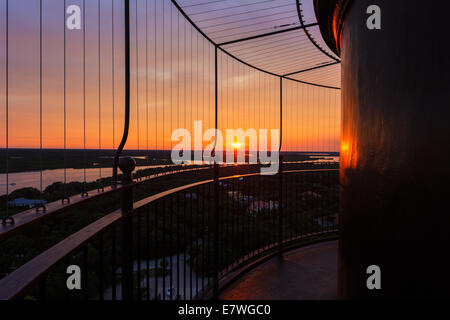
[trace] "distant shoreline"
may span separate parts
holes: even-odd
[[[58,169],[105,169],[113,167],[113,162],[116,150],[108,149],[65,149],[36,149],[10,148],[8,151],[8,173],[31,172]],[[174,165],[171,160],[171,150],[124,150],[121,156],[129,156],[134,158],[138,167],[157,165]],[[286,161],[303,161],[312,160],[312,157],[322,156],[339,157],[339,152],[306,151],[282,152]],[[6,174],[6,148],[0,148],[0,174]],[[42,158],[42,168],[41,165],[41,156]]]

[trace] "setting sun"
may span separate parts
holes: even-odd
[[[241,143],[237,142],[233,143],[232,142],[232,146],[236,149],[238,149],[241,145]]]

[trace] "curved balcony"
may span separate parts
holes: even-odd
[[[0,261],[0,299],[60,299],[161,300],[226,298],[245,293],[244,283],[270,274],[286,286],[286,269],[273,269],[280,257],[289,265],[313,252],[298,248],[336,238],[337,233],[340,99],[339,58],[325,47],[313,11],[312,0],[254,1],[244,4],[237,0],[196,2],[184,1],[110,0],[79,7],[81,32],[60,23],[61,37],[56,37],[54,21],[64,10],[42,4],[5,1],[0,13],[5,22],[5,64],[3,68],[6,92],[5,119],[6,143],[0,145],[1,210],[0,243],[3,257]],[[198,157],[196,153],[205,147],[206,140],[189,146],[189,159],[169,162],[175,144],[170,134],[181,127],[195,135],[195,124],[201,121],[205,130],[214,130],[214,155],[237,143],[232,158],[245,159],[238,164]],[[329,277],[330,291],[315,293],[310,297],[330,297],[335,264],[331,247],[323,261],[328,266],[316,270]],[[245,133],[240,141],[224,141],[221,147],[217,134],[233,128]],[[262,161],[260,152],[272,157],[280,168],[268,175],[261,174]],[[258,155],[250,154],[250,130],[266,133],[266,141],[258,141]],[[27,65],[39,60],[36,75],[9,72]],[[40,92],[21,99],[22,82],[33,83]],[[286,298],[310,298],[306,283],[299,286],[305,294],[286,292]],[[57,71],[61,71],[61,88],[49,85]],[[35,20],[22,17],[21,12],[40,14]],[[39,50],[21,46],[39,40]],[[122,166],[123,174],[118,174],[119,161],[130,161]],[[33,146],[28,149],[17,149],[25,142]],[[79,269],[79,281],[69,276]],[[134,172],[133,161],[126,156],[133,156],[138,166]],[[304,280],[299,272],[295,282]],[[21,199],[23,194],[33,199]]]
[[[282,259],[275,257],[262,262],[261,265],[256,266],[227,287],[220,293],[220,299],[225,300],[333,300],[337,298],[337,256],[338,242],[335,240],[306,245],[303,247],[286,252],[282,255]]]
[[[53,299],[196,299],[217,297],[223,288],[229,287],[240,275],[264,261],[310,242],[335,238],[338,225],[336,221],[338,172],[334,169],[286,170],[276,175],[263,175],[256,173],[223,177],[215,181],[210,179],[178,187],[132,203],[134,183],[120,188],[124,198],[122,210],[118,210],[106,215],[66,238],[22,266],[1,280],[0,298]],[[71,291],[66,289],[65,271],[69,265],[78,265],[82,271],[82,284],[80,290]],[[297,254],[295,250],[287,256],[286,263]],[[123,210],[128,206],[133,207],[128,212]],[[226,297],[233,288],[223,293]]]

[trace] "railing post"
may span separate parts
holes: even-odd
[[[117,167],[119,163],[119,159],[122,151],[126,143],[128,137],[130,121],[130,58],[130,0],[124,0],[124,25],[125,41],[124,45],[125,69],[125,77],[124,81],[125,87],[124,95],[125,100],[124,127],[122,139],[119,145],[114,158],[112,186],[116,188],[117,182]]]
[[[278,254],[280,258],[282,258],[283,246],[283,187],[283,157],[281,154],[282,141],[283,125],[283,77],[280,77],[280,130],[279,153],[279,199],[278,204],[279,206],[278,211],[279,215],[278,220],[279,227],[278,238]]]
[[[133,240],[132,217],[131,212],[133,208],[133,186],[132,173],[136,165],[135,161],[130,157],[126,157],[119,160],[119,167],[123,173],[122,184],[124,188],[122,192],[122,199],[121,210],[123,215],[121,229],[121,256],[122,278],[122,300],[131,300],[133,297],[133,265],[132,244]]]
[[[283,247],[283,156],[280,155],[279,158],[279,174],[278,172],[279,178],[279,207],[278,214],[279,212],[278,221],[278,228],[279,226],[278,235],[278,251],[279,257],[282,257]]]
[[[214,163],[214,267],[213,265],[214,270],[214,274],[213,281],[214,285],[213,290],[213,299],[218,300],[219,282],[219,267],[220,263],[219,258],[219,167],[218,163]]]
[[[214,272],[213,281],[213,299],[218,300],[219,282],[219,218],[219,165],[215,159],[216,147],[214,144],[213,154],[214,160],[214,211],[213,215],[214,219],[214,257],[213,268]],[[219,47],[215,46],[215,58],[214,62],[215,68],[215,130],[216,128],[215,137],[215,144],[217,143],[218,114],[218,48]]]

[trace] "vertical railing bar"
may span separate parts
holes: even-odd
[[[42,0],[40,0],[40,15],[39,22],[40,26],[39,30],[40,36],[39,61],[39,122],[39,145],[40,143],[39,150],[39,155],[40,177],[40,196],[41,204],[35,210],[39,210],[42,206],[45,211],[45,207],[43,204],[43,160],[42,155],[43,149],[42,151],[43,145],[43,122],[42,124],[43,118],[43,47],[42,43],[43,39],[43,5]]]
[[[258,220],[260,219],[259,212],[259,207],[258,205],[258,210],[255,209],[253,219],[253,228],[252,226],[255,246],[254,255],[258,255],[260,247],[259,239],[259,235]],[[260,176],[254,179],[255,187],[254,186],[255,198],[258,202],[259,200],[259,188],[260,184],[259,181],[261,178]]]
[[[112,271],[112,300],[116,300],[116,288],[117,284],[116,277],[116,224],[112,224],[112,259],[111,263]]]
[[[226,240],[224,237],[225,227],[224,222],[225,220],[220,219],[221,215],[221,213],[220,209],[222,208],[223,204],[223,200],[221,196],[221,191],[220,182],[218,182],[218,187],[217,185],[218,191],[217,190],[218,198],[217,203],[218,207],[217,211],[218,223],[217,221],[218,229],[218,246],[219,250],[218,265],[218,281],[221,281],[220,280],[224,274],[225,269],[224,271],[223,265],[226,260],[225,255],[226,245],[221,245],[221,242]]]
[[[231,228],[232,238],[231,242],[232,250],[232,268],[234,268],[235,259],[236,253],[236,239],[235,218],[236,217],[235,210],[235,179],[230,179],[231,191],[231,198],[232,202],[231,204],[232,208],[231,213]]]
[[[81,19],[83,20],[83,177],[82,196],[84,197],[88,196],[86,188],[87,181],[86,176],[87,159],[86,144],[86,23],[85,19]],[[86,15],[86,7],[85,0],[83,0],[83,17],[87,16]]]
[[[255,241],[256,239],[256,226],[255,222],[256,220],[256,216],[252,215],[249,217],[251,220],[250,224],[251,226],[251,235],[250,239],[252,240],[252,256],[253,258],[256,254],[257,245],[258,245],[257,241]],[[252,192],[255,192],[256,180],[258,178],[253,177],[252,179],[254,188],[251,188]],[[255,197],[252,196],[252,199],[256,198],[256,193],[254,193],[255,195]],[[256,247],[255,245],[256,243]]]
[[[206,254],[207,259],[206,260],[207,270],[206,274],[207,278],[207,287],[210,287],[211,278],[210,280],[211,261],[210,259],[211,255],[211,226],[212,228],[211,221],[211,185],[209,182],[207,185],[208,190],[207,195],[207,207],[208,205],[207,212],[207,256]]]
[[[196,296],[198,299],[199,287],[199,280],[198,278],[200,274],[199,270],[199,266],[200,248],[199,242],[200,240],[199,238],[201,234],[201,225],[199,229],[200,215],[200,199],[199,201],[200,195],[200,187],[196,188],[197,192],[196,193],[196,212],[195,217],[197,229],[196,236],[196,244],[195,248],[196,252],[196,264],[195,262],[196,268],[195,276],[196,290]]]
[[[235,206],[236,204],[235,219],[236,217],[235,223],[236,221],[235,230],[235,246],[236,252],[235,250],[236,258],[236,262],[238,266],[239,264],[240,251],[239,246],[241,233],[239,229],[240,224],[239,217],[240,219],[239,210],[239,181],[237,178],[235,181],[235,191],[236,199]]]
[[[251,199],[250,191],[252,190],[251,186],[251,182],[253,179],[253,177],[249,177],[246,179],[247,191],[247,210],[246,208],[247,214],[247,228],[248,236],[247,234],[249,248],[248,246],[248,258],[249,260],[253,253],[252,235],[251,232],[252,221],[252,217],[250,211],[250,197]]]
[[[154,276],[155,282],[155,300],[158,300],[159,296],[158,291],[158,261],[159,253],[158,238],[159,238],[158,234],[159,224],[159,220],[158,207],[159,201],[156,201],[154,207],[154,215],[155,219],[154,228],[154,232],[155,240],[154,238],[155,246],[155,259],[154,257],[155,264],[154,268],[155,272],[155,278]]]
[[[243,234],[241,227],[242,229],[241,202],[241,185],[239,177],[237,180],[237,223],[238,221],[237,229],[239,236],[239,241],[237,245],[238,253],[238,266],[242,261],[242,251],[241,247]]]
[[[9,0],[6,0],[6,4],[5,13],[6,17],[5,26],[6,30],[5,31],[5,110],[5,145],[6,150],[5,152],[6,160],[5,158],[6,184],[6,194],[5,196],[6,214],[4,219],[2,219],[2,224],[6,223],[5,219],[9,217]]]
[[[250,189],[251,191],[250,184],[253,179],[250,177],[246,179],[247,185],[247,212],[248,240],[248,246],[249,244],[248,253],[248,259],[250,258],[253,250],[252,251],[253,248],[251,238],[252,240],[251,233],[251,221],[252,223],[250,212]]]
[[[241,191],[241,202],[242,208],[241,206],[242,213],[241,218],[242,232],[242,243],[244,246],[243,250],[241,250],[241,263],[245,262],[247,258],[246,258],[248,251],[247,237],[246,222],[246,209],[247,211],[245,197],[246,187],[245,180],[243,177],[241,181],[240,179]]]
[[[122,300],[129,300],[133,299],[133,230],[133,186],[132,173],[136,165],[134,159],[128,157],[120,159],[119,166],[123,173],[122,176],[122,184],[124,188],[122,192],[122,200],[121,211],[122,215],[121,228],[121,241],[122,255],[121,259],[122,275]]]
[[[265,251],[269,248],[269,244],[274,242],[273,235],[273,231],[272,233],[273,227],[273,219],[271,209],[272,211],[270,204],[270,196],[268,196],[270,193],[269,187],[272,185],[269,180],[273,178],[270,176],[266,176],[268,177],[265,177],[264,185],[263,194],[264,199],[269,203],[267,210],[265,210],[266,214],[267,222],[267,236],[264,242],[264,251]]]
[[[165,216],[166,212],[165,207],[165,202],[167,198],[162,198],[162,217],[163,221],[162,232],[162,246],[163,250],[162,259],[162,281],[163,279],[162,287],[162,291],[163,291],[162,295],[162,299],[166,301],[166,272],[165,274],[166,266],[166,255],[167,249],[166,244],[167,246],[166,239],[166,231]]]
[[[219,282],[219,263],[220,265],[219,256],[220,256],[219,251],[220,250],[219,245],[219,224],[220,226],[219,217],[220,217],[219,212],[219,170],[218,163],[214,162],[214,167],[214,226],[214,276],[213,281],[214,285],[213,290],[213,298],[218,300]],[[215,54],[216,76],[217,81],[217,46],[216,48]]]
[[[173,210],[174,212],[173,203],[174,198],[175,197],[171,196],[169,197],[170,201],[170,209],[169,224],[170,244],[170,249],[173,249],[172,248],[173,234]],[[173,300],[173,255],[172,250],[171,250],[170,251],[170,274],[169,279],[170,289],[169,287],[170,293],[170,300]]]
[[[88,278],[88,272],[89,274],[88,265],[88,244],[86,244],[83,248],[83,259],[82,286],[85,300],[88,300],[89,294],[88,296],[89,292],[88,283],[89,283]]]
[[[220,191],[223,195],[221,207],[223,217],[224,225],[224,232],[223,241],[224,245],[228,248],[228,254],[226,258],[226,265],[227,269],[224,269],[228,272],[230,265],[231,260],[230,259],[230,254],[232,257],[232,244],[231,240],[232,238],[232,234],[230,234],[231,230],[231,214],[229,190],[230,188],[230,180],[225,180],[222,185]]]
[[[289,221],[289,219],[292,219],[289,209],[288,196],[288,191],[287,193],[288,187],[292,182],[292,177],[288,175],[288,176],[285,177],[286,182],[284,184],[284,198],[285,196],[284,205],[285,203],[284,212],[285,217],[284,228],[285,240],[291,239],[292,235],[292,228],[288,229]]]
[[[298,187],[297,174],[293,173],[292,174],[292,179],[294,186],[293,185],[294,193],[294,198],[293,219],[295,227],[293,233],[294,231],[294,237],[297,239],[299,235],[299,225],[298,199],[299,195],[298,194]]]
[[[268,183],[269,178],[270,180],[270,176],[266,176],[263,180],[262,185],[263,185],[262,194],[264,201],[268,201],[269,205],[268,208],[264,208],[265,218],[266,222],[265,220],[264,227],[265,225],[265,230],[267,230],[267,236],[263,238],[263,242],[264,246],[263,245],[263,250],[264,252],[267,248],[267,243],[268,241],[272,241],[271,238],[271,234],[268,230],[273,230],[273,227],[271,227],[271,223],[270,207],[270,203],[267,197],[268,190],[267,189],[269,184]]]
[[[199,187],[203,189],[202,196],[202,202],[201,200],[202,206],[201,210],[202,218],[202,261],[201,259],[202,265],[202,271],[201,275],[202,275],[201,281],[202,287],[202,298],[204,295],[204,290],[205,286],[204,282],[205,274],[205,258],[206,260],[205,251],[205,242],[206,238],[205,225],[205,186],[203,185],[204,186]]]
[[[99,244],[99,296],[100,300],[104,300],[104,284],[103,265],[103,235],[101,232],[99,235],[98,246]]]
[[[264,217],[263,230],[266,232],[270,226],[270,212],[265,207],[263,211]],[[266,201],[267,187],[267,182],[269,178],[269,176],[265,176],[263,177],[261,194],[263,201]],[[263,253],[266,249],[267,243],[267,240],[270,240],[270,236],[269,232],[267,232],[267,236],[262,238],[262,242],[263,246],[262,251]],[[270,201],[269,203],[269,210],[270,208]]]
[[[102,107],[101,92],[101,4],[100,0],[98,0],[98,110],[99,122],[98,120],[99,128],[98,133],[99,135],[98,154],[99,159],[100,161],[102,145],[101,140],[102,130],[101,111]],[[100,163],[99,167],[98,192],[104,191],[102,180],[102,166]]]
[[[176,211],[177,215],[177,229],[176,233],[177,243],[176,248],[177,246],[176,254],[177,252],[177,289],[176,298],[178,301],[178,296],[181,300],[180,289],[180,270],[179,266],[180,260],[179,262],[180,248],[180,199],[180,195],[178,192],[176,196],[177,198],[177,207]]]
[[[279,216],[278,222],[279,226],[278,231],[279,229],[278,244],[278,251],[279,257],[282,257],[283,245],[283,157],[281,154],[282,141],[283,125],[283,79],[284,78],[280,77],[280,94],[279,92],[280,98],[280,131],[279,154],[279,202],[278,206]]]
[[[324,172],[324,181],[326,184],[324,187],[325,193],[323,197],[324,197],[324,205],[328,205],[330,198],[329,200],[330,195],[329,184],[330,186],[329,172]],[[331,221],[331,214],[329,217],[327,214],[327,223],[325,227],[325,232],[328,232],[330,229],[330,225],[329,221]],[[330,213],[328,210],[325,210],[325,214]]]
[[[66,37],[67,39],[66,30],[66,22],[65,18],[66,14],[66,0],[64,0],[63,3],[63,63],[63,116],[64,114],[63,123],[63,129],[64,127],[63,136],[63,142],[64,150],[63,154],[64,164],[64,174],[63,195],[62,204],[64,204],[66,200],[69,202],[69,199],[67,195],[67,93],[66,89],[67,85],[67,54]]]
[[[250,257],[250,252],[251,248],[250,245],[250,241],[249,214],[249,184],[248,180],[244,177],[243,184],[243,188],[245,192],[244,202],[247,198],[245,207],[245,216],[247,228],[246,233],[246,240],[247,244],[246,253],[246,259],[247,261]]]
[[[194,299],[193,298],[193,282],[192,278],[193,274],[193,265],[192,261],[193,249],[193,240],[194,242],[193,235],[193,201],[192,192],[191,190],[189,195],[190,209],[190,241],[189,245],[190,251],[189,255],[190,273],[190,280],[189,278],[190,284],[190,300]]]
[[[331,195],[329,185],[330,187],[330,172],[324,172],[324,174],[326,177],[325,181],[326,185],[324,188],[325,192],[325,205],[329,206],[330,202],[330,197]],[[326,227],[326,232],[330,231],[330,227],[332,214],[332,211],[328,210],[329,207],[327,207],[325,212],[326,214],[328,213],[329,218]]]
[[[264,237],[263,233],[264,231],[264,227],[261,215],[261,207],[260,205],[263,200],[262,195],[262,190],[264,190],[260,187],[263,185],[264,180],[264,176],[260,176],[259,179],[261,180],[259,184],[257,190],[258,190],[257,194],[258,194],[257,200],[258,198],[257,205],[257,228],[258,246],[258,255],[263,249],[263,241]]]
[[[243,177],[241,181],[242,193],[242,211],[243,209],[242,218],[243,238],[244,249],[242,253],[242,261],[244,262],[247,260],[248,256],[248,242],[247,244],[248,239],[247,220],[247,215],[246,217],[247,212],[246,199],[247,194],[246,193],[246,181],[244,177]]]
[[[291,239],[295,237],[296,235],[296,227],[297,229],[296,220],[295,209],[296,201],[295,194],[292,194],[292,192],[295,192],[295,178],[293,174],[289,174],[291,175],[285,176],[290,178],[290,184],[286,186],[285,190],[286,198],[286,211],[289,212],[289,222],[286,222],[286,226],[291,228],[290,229]],[[290,200],[292,201],[287,201]]]
[[[230,199],[230,189],[231,181],[227,179],[226,186],[226,207],[224,208],[224,212],[227,216],[227,235],[226,237],[227,245],[230,245],[230,250],[231,260],[226,262],[229,267],[228,272],[232,270],[232,266],[231,264],[233,261],[233,241],[228,239],[233,239],[234,236],[232,232],[232,224],[233,220],[232,209],[231,211],[229,207]]]
[[[287,202],[286,204],[287,195],[285,191],[286,187],[289,183],[289,177],[284,177],[282,186],[281,184],[283,200],[282,198],[283,210],[283,222],[281,226],[282,228],[282,238],[281,240],[283,244],[287,239],[289,239],[290,234],[287,229],[286,225],[288,221],[289,215],[288,217]]]
[[[309,211],[308,209],[305,217],[307,222],[308,221],[311,221],[311,216],[310,216],[312,211],[312,207]],[[312,231],[313,224],[312,226],[311,224],[311,227],[306,232],[306,234],[313,232]],[[311,175],[309,172],[306,176],[308,177],[308,181],[309,180],[311,179]],[[303,184],[305,185],[306,181],[305,180]]]
[[[269,200],[269,211],[268,209],[270,220],[271,218],[272,228],[273,232],[272,239],[268,239],[267,246],[267,248],[271,248],[272,244],[275,244],[277,240],[276,223],[275,218],[277,218],[273,215],[274,207],[270,206],[270,202],[272,197],[274,185],[271,181],[267,180],[267,187],[266,191],[267,197]],[[272,175],[270,178],[273,179]],[[273,202],[275,205],[275,200]]]
[[[250,201],[249,203],[250,196],[249,191],[250,193],[250,181],[251,177],[247,178],[246,177],[244,185],[246,186],[246,198],[247,196],[246,206],[247,234],[247,260],[250,259],[251,248],[250,237],[250,207],[249,209]]]
[[[137,146],[137,150],[140,151],[140,105],[139,88],[140,84],[139,82],[140,78],[139,57],[139,44],[138,35],[139,37],[138,26],[139,19],[138,10],[138,1],[136,0],[135,3],[135,34],[134,32],[135,47],[134,51],[135,55],[135,70],[136,76],[135,80],[136,86],[136,96],[135,100],[136,106],[136,126]],[[139,182],[140,175],[136,178]]]
[[[69,291],[67,287],[67,283],[63,281],[61,282],[64,293],[64,300],[66,300],[66,301],[70,299],[69,295]],[[69,265],[70,267],[70,257],[68,254],[63,260],[63,264],[62,262],[63,268],[63,273],[65,273],[68,267]]]
[[[324,214],[325,212],[324,207],[325,201],[325,197],[319,193],[319,189],[317,193],[323,197],[319,198],[319,202],[320,206],[319,205],[320,215],[322,219],[321,228],[322,226],[321,232],[322,234],[325,230],[324,223],[325,223],[324,218],[325,218]],[[321,171],[320,173],[319,171],[319,182],[318,184],[321,188],[322,186],[324,176]]]
[[[261,206],[261,202],[264,201],[263,196],[264,182],[264,178],[265,178],[262,174],[259,178],[259,182],[257,188],[257,200],[258,198],[257,207],[257,221],[256,219],[257,227],[258,254],[262,252],[264,243],[263,244],[264,238],[264,222],[265,218],[262,214]]]
[[[240,253],[239,252],[240,258],[240,263],[242,263],[245,261],[245,257],[244,252],[245,254],[245,248],[241,248],[243,243],[245,247],[245,238],[246,236],[244,232],[245,230],[244,217],[245,219],[245,213],[244,192],[244,186],[243,179],[242,177],[242,181],[241,178],[238,180],[239,198],[239,207],[240,205],[239,213],[241,230]]]
[[[292,180],[294,185],[293,190],[294,188],[294,217],[293,217],[295,229],[294,227],[294,236],[296,239],[299,235],[298,228],[299,228],[298,219],[298,191],[297,178],[296,180],[297,175],[294,173],[292,173]]]
[[[257,236],[256,223],[257,216],[256,215],[256,208],[255,210],[253,203],[255,202],[252,202],[253,213],[251,216],[251,231],[252,249],[252,257],[253,257],[258,254],[257,253],[256,251],[259,247]],[[251,187],[252,193],[255,195],[251,198],[253,199],[252,201],[257,198],[257,194],[258,194],[256,190],[257,181],[260,177],[253,177],[252,181],[253,185],[252,189]]]
[[[186,193],[187,192],[183,191],[183,245],[184,249],[183,258],[183,299],[187,301],[186,294],[186,258],[188,246],[187,241],[186,217]]]
[[[320,195],[323,196],[319,199],[321,199],[321,206],[320,206],[322,221],[321,225],[322,229],[321,232],[323,233],[325,230],[325,225],[324,227],[325,221],[324,222],[325,216],[325,212],[324,208],[325,202],[325,195]],[[320,172],[319,174],[319,178],[320,182],[319,181],[319,186],[323,187],[324,179],[324,174]]]
[[[112,96],[112,103],[111,101],[112,109],[112,144],[113,150],[115,147],[115,44],[114,39],[115,27],[114,20],[115,22],[114,0],[112,0],[111,3],[111,18],[112,16],[111,25],[111,78],[112,86],[111,90]]]
[[[146,296],[147,300],[150,300],[150,251],[151,253],[150,246],[150,206],[147,206],[146,209],[146,252],[145,256],[146,262]]]
[[[219,164],[214,160],[214,211],[214,248],[213,289],[213,298],[218,299],[219,277],[218,273],[219,263],[219,211]],[[217,44],[214,48],[214,95],[215,117],[215,138],[213,154],[215,158],[217,138],[218,122],[218,49]],[[222,152],[222,145],[219,151]]]
[[[142,299],[141,294],[141,226],[141,211],[140,209],[136,212],[137,226],[136,224],[137,232],[136,236],[137,238],[137,268],[137,291],[138,289],[137,295],[137,299],[140,300]]]
[[[299,213],[300,227],[300,236],[303,237],[304,233],[304,222],[303,218],[304,214],[303,212],[302,197],[301,195],[302,191],[302,183],[303,179],[302,174],[298,174],[299,178],[298,181],[298,185],[299,191],[297,191],[298,196],[299,200],[298,199],[299,204],[299,208],[298,209]]]
[[[325,172],[326,178],[326,188],[324,188],[326,191],[325,204],[329,203],[330,192],[329,188],[330,182],[330,177],[329,172]],[[326,228],[326,232],[328,232],[330,229],[330,223],[327,222]],[[330,217],[331,219],[331,216]]]

